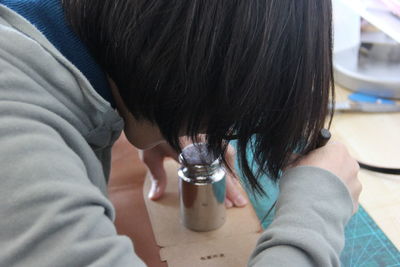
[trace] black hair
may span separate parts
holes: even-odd
[[[115,83],[124,102],[136,119],[148,120],[157,125],[168,142],[179,152],[179,136],[183,133],[194,138],[199,133],[205,133],[210,148],[215,154],[223,155],[230,135],[237,137],[237,152],[241,168],[251,186],[259,192],[263,192],[257,180],[260,174],[267,174],[274,179],[278,178],[281,170],[289,163],[292,152],[305,153],[315,148],[319,131],[325,124],[330,96],[333,100],[331,0],[102,0],[63,0],[67,18],[73,28],[88,47],[95,58]],[[246,157],[246,150],[250,146],[255,157],[250,163]],[[252,172],[252,163],[259,165],[258,171]]]

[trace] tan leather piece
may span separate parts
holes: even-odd
[[[159,254],[160,247],[156,244],[153,231],[151,227],[150,220],[145,205],[143,195],[143,185],[147,173],[147,169],[138,156],[138,152],[126,139],[124,135],[121,136],[114,146],[112,153],[112,165],[109,186],[109,196],[116,210],[116,219],[115,223],[118,233],[130,237],[134,244],[137,255],[150,267],[167,267],[166,263],[161,261]]]

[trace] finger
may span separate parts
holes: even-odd
[[[174,159],[176,161],[178,161],[178,157],[179,157],[177,152],[168,144],[162,144],[162,150],[164,154],[165,157],[168,157]]]
[[[152,200],[156,200],[162,197],[162,196],[165,191],[167,183],[167,177],[163,164],[163,158],[153,158],[149,160],[145,160],[145,162],[148,167],[151,174],[151,182],[152,182],[150,190],[148,194],[148,197]]]
[[[244,196],[241,190],[239,190],[239,185],[237,175],[235,171],[235,162],[236,152],[232,145],[228,145],[226,153],[226,160],[229,167],[232,171],[232,173],[228,173],[227,176],[227,199],[231,201],[232,202],[234,206],[240,207],[244,207],[248,202],[246,198]]]
[[[362,185],[357,178],[356,183],[355,187],[354,185],[355,191],[354,196],[355,194],[355,199],[353,200],[354,204],[353,213],[354,214],[358,211],[359,205],[359,200],[358,202],[361,193],[362,191]]]
[[[228,176],[231,176],[232,180],[234,184],[238,184],[238,180],[235,168],[236,154],[236,152],[234,148],[230,145],[228,145],[225,155],[225,158],[229,168],[232,172],[233,173],[228,173]]]
[[[226,208],[230,208],[233,207],[233,203],[228,199],[225,199],[225,206]]]
[[[353,215],[357,213],[359,208],[359,206],[358,202],[354,204],[353,211]]]
[[[226,199],[233,203],[234,206],[240,207],[244,207],[248,202],[239,188],[233,181],[233,177],[232,179],[231,176],[227,176],[226,183]]]

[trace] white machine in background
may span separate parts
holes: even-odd
[[[378,0],[334,0],[334,27],[335,31],[334,36],[335,40],[334,55],[334,69],[336,82],[344,87],[355,91],[382,97],[400,99],[400,19],[394,15]],[[360,32],[361,25],[361,17],[379,29],[382,32]]]

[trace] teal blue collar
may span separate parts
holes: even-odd
[[[0,3],[15,11],[33,24],[37,29],[41,31],[52,44],[70,61],[83,73],[97,92],[114,107],[113,98],[111,92],[110,86],[107,80],[107,77],[104,72],[96,62],[94,58],[90,54],[87,48],[67,24],[61,2],[61,0],[0,0]]]

